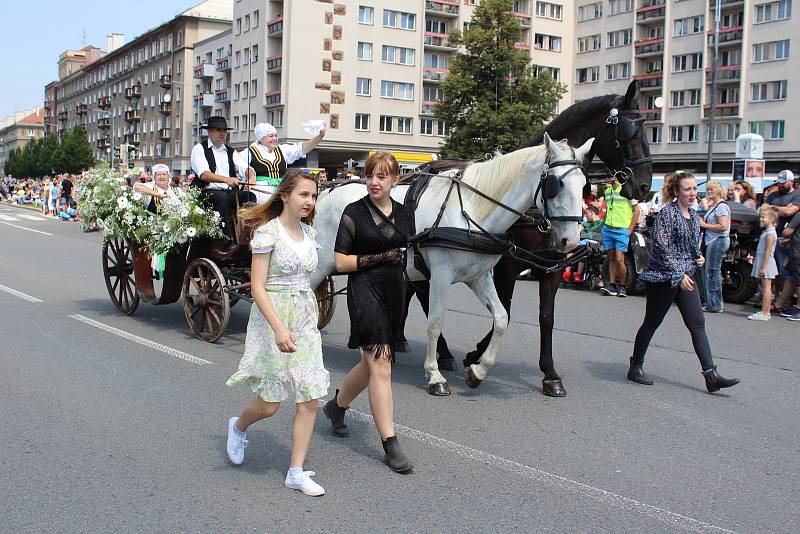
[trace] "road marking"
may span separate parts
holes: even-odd
[[[0,223],[17,228],[49,236],[51,236],[54,234],[50,233],[41,231],[25,227],[2,221],[0,221]]]
[[[94,327],[156,350],[160,351],[177,358],[199,365],[209,365],[213,363],[209,361],[155,342],[138,336],[94,320],[79,314],[76,314],[68,316],[77,320]]]
[[[27,214],[19,214],[18,216],[28,220],[39,221],[46,220],[45,218],[40,216]]]
[[[7,221],[17,221],[20,220],[13,216],[0,214],[0,219]]]
[[[733,534],[733,531],[707,523],[598,488],[516,462],[489,453],[462,445],[403,425],[395,424],[396,432],[425,444],[478,462],[497,469],[586,496],[602,503],[631,512],[652,517],[672,527],[695,532],[711,532]],[[347,411],[355,420],[374,425],[373,419],[370,415],[351,409]]]
[[[3,291],[18,297],[24,300],[35,303],[40,303],[44,301],[21,292],[5,286],[0,284],[0,291]]]

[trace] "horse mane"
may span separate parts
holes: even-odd
[[[547,132],[552,138],[563,138],[567,137],[568,133],[579,126],[586,121],[586,115],[603,110],[610,109],[612,103],[621,101],[623,97],[617,94],[608,94],[587,99],[576,103],[570,106],[558,115],[546,125],[543,131],[523,144],[524,147],[536,146],[544,142],[544,133]]]

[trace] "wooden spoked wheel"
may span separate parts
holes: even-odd
[[[315,294],[318,302],[318,329],[322,329],[330,323],[334,313],[336,305],[335,286],[333,276],[327,276],[319,285],[315,290]]]
[[[208,342],[214,342],[222,336],[228,324],[230,317],[230,306],[228,294],[224,291],[225,285],[225,279],[216,264],[205,258],[200,258],[189,264],[184,276],[182,289],[183,305],[185,316],[188,324],[198,338]]]
[[[115,236],[104,244],[102,252],[103,272],[108,292],[114,306],[123,314],[130,315],[137,309],[140,299],[135,287],[134,276],[134,261],[132,248],[125,240]]]

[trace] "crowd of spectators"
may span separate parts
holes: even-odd
[[[58,174],[53,177],[47,176],[40,178],[33,178],[17,179],[10,175],[0,181],[0,200],[13,204],[34,206],[40,209],[43,215],[58,218],[65,221],[75,221],[78,217],[73,196],[77,176],[68,174]]]

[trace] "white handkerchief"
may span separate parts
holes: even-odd
[[[312,136],[317,136],[321,131],[325,129],[325,121],[320,119],[321,120],[310,120],[306,121],[302,124],[304,131],[308,134]]]

